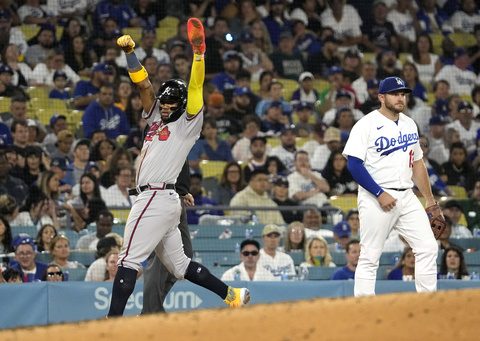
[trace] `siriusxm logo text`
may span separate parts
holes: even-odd
[[[419,137],[417,133],[404,134],[403,135],[401,131],[397,138],[390,138],[383,136],[379,137],[375,142],[375,146],[377,147],[376,151],[381,152],[380,156],[388,155],[396,150],[400,150],[407,151],[408,146],[415,144],[419,139]]]

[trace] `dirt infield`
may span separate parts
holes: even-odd
[[[219,309],[141,317],[136,317],[6,331],[0,333],[0,341],[22,340],[70,340],[127,340],[131,341],[150,340],[280,340],[415,340],[471,340],[478,339],[480,332],[480,290],[476,290],[445,291],[434,294],[392,294],[366,298],[324,299],[267,305],[255,305],[237,310]]]

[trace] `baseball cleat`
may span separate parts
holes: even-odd
[[[249,303],[250,299],[250,294],[248,289],[246,288],[234,288],[229,286],[227,296],[224,301],[230,308],[235,308],[240,307]]]
[[[190,18],[187,23],[187,32],[189,41],[192,47],[192,49],[195,54],[202,55],[204,54],[206,49],[204,28],[200,20],[196,18]]]

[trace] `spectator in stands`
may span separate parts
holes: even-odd
[[[51,90],[49,94],[49,98],[55,99],[68,100],[72,97],[71,96],[70,92],[66,89],[68,81],[69,81],[67,75],[64,71],[60,70],[56,70],[53,75],[53,89]]]
[[[361,43],[370,51],[377,53],[386,48],[392,48],[398,52],[398,40],[396,31],[391,21],[387,20],[388,8],[385,0],[375,0],[373,3],[373,17],[362,24],[362,31],[365,35]]]
[[[235,161],[231,161],[225,165],[218,187],[214,188],[212,198],[215,201],[220,205],[228,206],[232,198],[239,192],[243,190],[246,186],[242,174],[242,169],[240,165]]]
[[[235,143],[242,130],[241,123],[242,118],[251,112],[252,105],[251,104],[251,99],[250,97],[252,94],[249,88],[245,86],[246,87],[234,87],[232,95],[233,95],[231,104],[229,109],[225,113],[225,118],[230,121],[229,127],[227,129],[223,128],[224,132],[226,132],[231,136],[228,139],[231,144]],[[217,123],[218,126],[218,120]]]
[[[469,273],[465,261],[464,256],[461,250],[455,247],[451,247],[444,250],[442,257],[438,274],[439,278],[444,279],[458,279],[456,280],[465,279],[470,279]]]
[[[211,79],[211,83],[218,91],[223,92],[226,90],[230,90],[234,88],[236,79],[238,73],[242,67],[242,59],[240,55],[234,50],[224,52],[222,58],[224,71],[219,73]]]
[[[365,115],[374,110],[379,108],[380,106],[380,102],[378,98],[378,92],[379,84],[378,80],[374,79],[370,79],[372,80],[367,81],[367,88],[368,96],[367,98],[361,106],[360,109]]]
[[[39,230],[38,231],[35,242],[37,249],[38,252],[44,252],[44,251],[48,252],[50,249],[51,243],[53,238],[57,236],[57,231],[55,227],[53,225],[49,224],[44,224],[46,225],[41,226]]]
[[[233,207],[237,206],[254,207],[258,206],[263,207],[277,207],[277,204],[273,200],[269,198],[267,191],[268,185],[268,176],[266,171],[262,169],[257,169],[251,173],[249,182],[247,187],[236,194],[232,197],[230,204]],[[273,223],[283,225],[284,221],[279,211],[267,211],[257,210],[252,212],[258,217],[259,223],[264,224]],[[238,211],[234,212],[239,215],[251,215],[246,211]]]
[[[266,110],[265,114],[262,118],[261,131],[267,136],[272,136],[277,135],[286,129],[290,122],[289,118],[283,110],[282,106],[282,102],[278,101],[272,101],[274,102],[269,102],[269,106]]]
[[[424,85],[420,82],[419,75],[418,71],[415,64],[407,61],[403,65],[401,76],[405,81],[409,87],[412,91],[412,95],[426,102],[427,100],[427,91]]]
[[[467,150],[462,142],[456,142],[451,144],[450,149],[450,156],[449,161],[443,164],[442,167],[444,168],[447,179],[447,185],[460,186],[466,188],[467,190],[473,188],[475,180],[475,172],[468,159],[467,158]]]
[[[467,154],[470,154],[476,150],[477,131],[480,129],[480,121],[474,120],[473,113],[473,106],[468,101],[463,101],[458,104],[457,115],[456,119],[451,123],[446,126],[446,128],[453,128],[458,131],[460,135],[460,139],[464,144],[467,150]]]
[[[303,10],[299,8],[295,8],[290,14],[290,20],[292,24],[292,32],[294,37],[295,49],[300,51],[305,61],[307,59],[309,54],[320,52],[321,44],[317,35],[317,34],[312,31],[307,29],[309,22],[307,15]]]
[[[232,149],[232,156],[236,161],[240,161],[246,163],[252,158],[251,146],[251,142],[253,138],[257,136],[260,130],[261,123],[258,117],[254,115],[245,115],[242,120],[243,131],[242,132],[241,137],[235,144]],[[266,139],[265,142],[266,145]]]
[[[45,5],[41,5],[39,0],[26,0],[24,4],[18,8],[18,14],[20,21],[24,24],[33,24],[37,25],[48,24],[56,24],[56,18],[49,8]]]
[[[444,65],[437,74],[435,78],[436,81],[441,80],[446,80],[450,86],[450,91],[452,94],[465,95],[470,95],[471,92],[476,82],[477,75],[468,69],[470,66],[470,59],[465,49],[461,47],[455,49],[454,54],[454,61],[453,65]]]
[[[7,219],[4,215],[4,211],[3,207],[0,206],[0,254],[7,254],[11,252],[13,252],[12,241],[12,233],[10,225]],[[3,205],[3,199],[4,195],[0,196],[0,205]]]
[[[346,51],[344,55],[342,65],[344,80],[345,84],[352,84],[355,80],[359,78],[361,72],[363,55],[358,49],[354,48]]]
[[[381,52],[377,56],[377,66],[378,64],[377,73],[377,79],[383,79],[389,77],[401,77],[401,70],[397,66],[397,56],[396,52],[391,49],[387,48]]]
[[[341,221],[334,226],[333,231],[333,236],[335,241],[336,242],[330,245],[331,249],[331,251],[341,251],[346,250],[346,247],[348,243],[351,239],[351,228],[347,221]]]
[[[79,110],[84,110],[92,102],[98,98],[98,94],[102,86],[107,83],[109,75],[112,75],[113,71],[111,67],[104,63],[98,63],[93,67],[92,72],[91,78],[89,81],[83,80],[78,82],[76,86],[73,94],[74,100],[74,104],[75,108]]]
[[[88,267],[85,279],[85,281],[104,281],[105,277],[106,269],[106,263],[105,256],[111,251],[120,251],[121,244],[119,245],[117,240],[113,237],[106,237],[99,240],[97,245],[96,252],[96,260]]]
[[[324,143],[323,139],[326,128],[326,125],[322,123],[317,123],[312,125],[312,131],[309,140],[299,149],[304,150],[309,154],[309,158],[312,159],[314,154],[315,149]]]
[[[70,253],[70,240],[64,235],[60,234],[56,236],[51,240],[49,251],[52,257],[52,262],[60,266],[62,270],[82,268],[85,268],[85,266],[77,261],[72,261],[68,260]]]
[[[107,190],[99,185],[98,179],[91,173],[86,172],[80,177],[78,194],[74,195],[72,199],[67,202],[82,215],[84,216],[88,215],[83,212],[89,206],[89,202],[95,198],[107,198]],[[73,192],[76,192],[75,187]]]
[[[246,165],[243,170],[245,180],[249,182],[250,175],[253,170],[262,168],[265,169],[266,167],[267,153],[266,155],[267,149],[267,141],[265,137],[261,136],[255,136],[251,138],[250,149],[250,153],[251,157]]]
[[[331,153],[329,158],[325,167],[321,173],[324,179],[327,181],[330,188],[329,194],[330,196],[334,195],[355,194],[357,193],[358,187],[357,183],[353,179],[349,171],[346,166],[346,160],[343,156],[341,151],[335,151]]]
[[[98,216],[95,222],[96,226],[96,231],[83,236],[79,239],[76,245],[76,249],[89,250],[97,250],[97,245],[100,239],[104,238],[108,233],[112,232],[113,220],[113,214],[109,211],[103,211],[99,212]]]
[[[297,252],[304,252],[305,250],[306,243],[305,228],[303,224],[299,221],[293,221],[287,226],[285,239],[284,242],[284,250],[286,253]]]
[[[117,174],[115,174],[115,184],[109,187],[106,192],[104,197],[107,207],[114,207],[131,208],[132,204],[130,197],[128,194],[128,189],[132,183],[133,174],[133,170],[130,165],[129,167],[121,167],[117,168]]]
[[[433,84],[434,101],[432,105],[432,110],[435,115],[443,116],[444,118],[448,118],[449,114],[449,106],[448,108],[450,93],[450,86],[447,80],[440,80],[438,81],[434,81]]]
[[[105,255],[106,266],[106,270],[105,277],[104,281],[108,281],[113,282],[114,279],[118,269],[117,261],[118,262],[119,251],[117,250],[113,250],[109,252],[108,252],[106,256]]]
[[[449,217],[452,222],[452,229],[451,238],[455,239],[462,238],[473,238],[471,231],[464,225],[459,222],[464,214],[463,209],[457,200],[449,200],[444,204],[443,209],[444,215]]]
[[[82,118],[83,130],[86,137],[91,137],[93,131],[99,129],[105,131],[108,137],[114,139],[120,135],[128,135],[130,128],[127,118],[124,112],[114,105],[113,91],[113,87],[109,85],[102,85],[100,89],[99,98],[95,101],[91,102],[87,108],[86,108]]]
[[[311,72],[305,71],[307,72],[302,72],[298,78],[298,82],[301,86],[296,90],[294,91],[291,98],[292,102],[305,102],[313,104],[319,99],[319,95],[318,91],[314,87],[314,76]]]
[[[422,32],[429,34],[437,34],[452,30],[449,23],[449,15],[438,5],[436,1],[430,0],[423,0],[419,2],[420,7],[417,12],[417,16]]]
[[[127,27],[136,27],[140,26],[141,20],[129,5],[116,0],[111,1],[109,0],[101,0],[96,6],[94,16],[94,29],[100,29],[106,18],[113,18],[118,24],[120,29]]]
[[[187,81],[189,77],[190,73],[190,65],[191,67],[190,61],[186,55],[184,54],[177,54],[173,59],[173,74],[174,78],[183,79],[181,80]],[[150,59],[153,57],[147,57]]]
[[[248,27],[254,39],[254,43],[256,47],[263,51],[268,55],[272,53],[274,49],[273,46],[271,38],[270,40],[270,35],[268,30],[262,19],[258,18],[249,23]]]
[[[154,3],[150,1],[145,0],[141,0],[133,3],[133,10],[136,14],[140,22],[139,26],[144,27],[148,27],[152,28],[156,27],[158,23],[162,18],[164,14],[165,9],[165,5],[162,3]]]
[[[80,76],[84,76],[85,77],[90,76],[90,73],[93,62],[97,60],[96,54],[94,50],[89,48],[87,40],[82,36],[78,35],[73,38],[71,42],[66,46],[65,53],[65,60],[66,64],[70,66],[73,71]]]
[[[451,236],[453,227],[453,223],[449,216],[448,215],[444,215],[446,223],[446,227],[438,239],[439,249],[444,250],[450,247],[455,247],[461,250],[463,250],[462,248],[451,241]]]
[[[226,39],[227,35],[230,31],[229,24],[226,18],[220,16],[216,16],[214,20],[213,26],[211,29],[212,34],[206,38],[206,45],[210,47],[206,52],[205,58],[206,78],[211,78],[215,74],[223,71],[222,57],[222,53],[226,51],[225,46],[227,45]],[[180,42],[184,43],[187,41],[180,39],[176,39]],[[171,44],[169,49],[173,49],[173,44]],[[231,38],[231,35],[227,37]]]
[[[188,157],[189,161],[190,167],[194,169],[199,169],[199,164],[201,160],[226,161],[232,161],[233,159],[231,152],[231,149],[228,143],[218,137],[217,132],[216,120],[212,117],[204,119],[202,133],[203,139],[197,140]]]
[[[5,153],[0,153],[0,194],[8,194],[15,198],[15,201],[21,206],[28,194],[28,188],[26,184],[20,179],[13,177],[9,175],[9,171],[11,167],[6,157]]]
[[[272,199],[279,207],[284,206],[297,206],[298,202],[293,200],[289,198],[288,194],[289,188],[289,183],[286,177],[279,176],[273,179]],[[301,220],[302,216],[300,211],[290,210],[282,210],[281,213],[284,220],[288,224],[289,224],[295,221]]]
[[[349,225],[351,229],[351,233],[350,238],[353,239],[358,239],[360,231],[359,230],[360,228],[359,213],[357,209],[350,209],[347,213],[345,219],[345,220]]]
[[[240,257],[241,263],[229,269],[222,275],[221,280],[226,281],[240,280],[245,281],[272,281],[280,279],[274,276],[271,271],[259,265],[260,253],[260,245],[256,240],[250,239],[246,239],[241,242],[240,247]]]
[[[32,70],[29,65],[24,62],[22,62],[20,57],[21,55],[18,45],[10,43],[5,49],[2,55],[2,59],[3,63],[9,66],[13,72],[12,81],[12,85],[17,86],[28,86],[32,78]],[[1,26],[1,12],[0,13],[0,28]]]
[[[329,230],[322,228],[322,217],[317,208],[311,208],[304,211],[303,215],[303,219],[302,221],[304,225],[305,229],[305,235],[307,239],[318,236],[327,238],[328,237],[333,237],[333,232]]]
[[[72,165],[73,171],[72,169],[75,184],[79,182],[81,175],[83,174],[90,157],[90,141],[87,139],[79,139],[75,144],[73,151],[73,160]]]
[[[28,282],[40,281],[48,265],[35,260],[37,253],[33,239],[29,236],[25,234],[20,234],[13,239],[13,247],[15,251],[15,259],[10,263],[10,267],[18,271],[19,272],[23,283]]]
[[[43,273],[42,281],[53,282],[62,282],[67,280],[65,275],[59,265],[58,265],[54,263],[50,263],[47,267],[44,274]]]
[[[257,46],[255,44],[255,39],[252,33],[248,30],[241,33],[240,40],[240,56],[242,59],[242,64],[244,69],[248,71],[251,75],[252,81],[258,81],[262,72],[267,71],[273,71],[273,64],[268,55]]]
[[[2,276],[6,283],[22,283],[22,278],[20,273],[18,270],[8,267],[0,273],[0,276],[1,278]],[[0,282],[1,284],[1,280]]]
[[[0,96],[5,97],[27,97],[24,91],[20,86],[16,86],[12,83],[14,72],[7,64],[0,64]]]
[[[275,178],[279,176],[285,176],[289,173],[287,169],[280,159],[276,156],[268,156],[266,162],[265,168],[269,177],[269,181],[271,181]]]
[[[433,193],[436,196],[446,196],[451,195],[450,191],[447,186],[445,182],[447,178],[442,168],[436,161],[429,158],[430,148],[429,141],[426,136],[420,136],[419,143],[423,153],[423,158],[429,177]]]
[[[452,26],[455,32],[459,32],[474,33],[474,25],[480,24],[480,15],[478,12],[477,3],[473,0],[461,0],[461,10],[457,10],[450,19]]]
[[[294,123],[297,131],[298,137],[306,138],[308,139],[313,131],[314,128],[311,122],[315,119],[313,115],[314,115],[314,111],[312,103],[302,101],[298,103],[295,107]]]
[[[115,179],[114,175],[118,167],[126,166],[131,166],[133,163],[132,158],[128,150],[122,147],[117,147],[110,158],[107,163],[107,170],[101,175],[100,182],[103,187],[107,188],[111,186],[115,183]]]
[[[125,79],[121,79],[120,82],[117,83],[115,87],[114,97],[115,105],[116,106],[120,109],[125,112],[128,104],[129,102],[130,95],[132,94],[133,89],[130,81]]]
[[[335,33],[335,37],[340,40],[341,45],[346,48],[350,47],[354,47],[362,41],[362,34],[361,29],[362,21],[356,9],[352,5],[346,4],[344,0],[329,0],[327,9],[321,13],[321,20],[322,26],[331,27]]]
[[[49,224],[59,228],[59,223],[55,209],[55,205],[54,201],[50,199],[39,189],[35,186],[30,188],[30,192],[25,201],[25,204],[20,208],[20,212],[14,220],[9,223],[13,226],[35,226],[39,230],[44,225]]]
[[[36,36],[31,40],[29,42],[29,46],[26,52],[25,57],[26,62],[33,68],[39,63],[44,63],[46,60],[48,55],[53,49],[57,44],[55,36],[55,27],[49,24],[40,25],[40,29]]]
[[[27,186],[31,186],[37,183],[39,183],[42,173],[45,169],[43,151],[40,147],[30,145],[26,147],[24,151],[25,161],[25,167],[17,170],[21,172],[15,171],[9,172],[14,176],[24,181]]]
[[[418,35],[414,46],[413,47],[412,55],[407,57],[407,61],[412,62],[417,69],[418,76],[420,81],[425,85],[431,84],[434,79],[434,76],[438,73],[442,66],[440,61],[439,56],[433,53],[433,45],[430,35],[423,33]]]
[[[315,150],[312,159],[311,166],[314,170],[321,171],[324,169],[332,152],[340,150],[341,146],[341,133],[339,129],[334,127],[328,127],[325,131],[323,140],[324,144],[320,144]]]
[[[25,120],[28,118],[27,113],[27,99],[22,96],[18,97],[12,97],[10,105],[10,112],[6,112],[1,114],[1,119],[4,122],[10,129],[14,120]]]
[[[273,276],[278,276],[282,279],[285,277],[291,277],[295,276],[295,271],[293,259],[287,254],[278,250],[283,230],[282,228],[274,224],[268,224],[263,228],[262,234],[263,248],[260,249],[260,259],[257,265],[265,270],[270,271]]]
[[[414,280],[415,276],[415,255],[410,247],[405,247],[399,260],[393,269],[388,273],[387,278],[389,280],[397,280],[410,281]]]
[[[291,29],[291,24],[289,20],[285,16],[285,5],[284,0],[270,0],[270,8],[269,15],[263,19],[263,23],[264,23],[268,31],[271,41],[274,46],[279,46],[280,36],[281,32],[290,31]]]
[[[351,130],[356,121],[354,118],[354,115],[351,108],[345,107],[337,110],[335,114],[335,118],[331,126],[338,128],[341,134],[341,142],[344,143],[347,141]]]
[[[446,131],[445,127],[447,123],[447,119],[439,115],[431,117],[429,121],[429,134],[427,134],[429,141],[429,158],[436,162],[436,163],[440,165],[448,161],[449,155],[448,149],[446,145]]]
[[[278,107],[278,103],[280,103],[280,106],[284,114],[290,116],[292,109],[291,104],[283,99],[283,91],[284,87],[282,83],[275,79],[273,79],[269,84],[268,88],[269,94],[268,98],[262,99],[257,105],[255,109],[255,113],[260,117],[262,117],[266,114],[268,109],[271,107],[272,103],[275,103]]]
[[[90,160],[97,162],[97,166],[101,167],[102,172],[106,170],[106,164],[113,154],[117,147],[116,143],[112,140],[107,138],[106,139],[102,139],[95,143],[91,152]]]
[[[70,161],[74,158],[71,153],[71,148],[73,144],[74,140],[74,136],[72,132],[67,129],[66,124],[66,118],[65,120],[65,127],[61,121],[58,127],[54,128],[54,134],[56,134],[56,142],[50,145],[47,149],[52,159],[58,158],[67,159]]]
[[[470,62],[473,68],[473,71],[478,75],[480,71],[480,24],[476,24],[474,27],[473,33],[476,39],[476,45],[471,46],[467,48],[468,54],[470,58]],[[473,98],[475,96],[472,96],[472,100]]]
[[[202,182],[203,178],[201,174],[195,173],[190,175],[190,192],[194,198],[195,206],[216,206],[219,204],[207,196],[203,195],[203,187]],[[219,210],[198,210],[191,210],[187,211],[187,218],[188,224],[193,225],[199,224],[199,220],[201,216],[205,214],[221,216],[223,215],[223,211]],[[228,203],[225,204],[228,205]]]
[[[80,79],[80,76],[67,64],[65,64],[65,58],[62,50],[57,49],[53,49],[47,53],[45,61],[37,63],[33,70],[31,82],[34,85],[42,86],[43,85],[54,86],[53,78],[56,71],[62,71],[66,74],[67,78],[71,83],[71,85],[75,85]]]
[[[378,87],[378,82],[376,79],[376,66],[372,61],[367,61],[362,64],[362,68],[360,77],[353,81],[351,85],[356,94],[358,100],[360,104],[362,104],[369,99],[368,83],[369,81],[377,83],[377,89]]]
[[[295,165],[295,154],[297,150],[296,147],[296,134],[295,129],[291,126],[287,126],[281,130],[280,139],[281,144],[271,150],[269,156],[277,156],[287,169],[289,173],[290,172],[294,171]]]
[[[345,250],[346,250],[345,257],[347,261],[347,265],[343,267],[335,272],[332,276],[331,280],[353,280],[355,275],[355,271],[357,266],[360,253],[360,245],[358,240],[350,240],[347,244]]]
[[[332,257],[328,248],[327,241],[323,237],[317,236],[309,239],[307,241],[305,249],[305,261],[300,264],[300,267],[336,267],[336,264],[332,261]]]
[[[294,40],[290,31],[283,31],[278,37],[278,50],[269,55],[274,67],[274,72],[278,77],[296,80],[298,79],[298,75],[304,71],[305,67],[305,63],[302,54],[296,50],[294,50]]]
[[[351,92],[344,89],[341,89],[335,92],[335,99],[333,107],[328,110],[324,113],[322,118],[322,122],[327,125],[333,125],[337,114],[338,110],[346,108],[350,108],[354,116],[354,119],[357,120],[361,119],[364,115],[362,111],[354,108],[355,102],[355,97]]]
[[[412,0],[396,0],[396,7],[390,10],[387,16],[387,20],[393,24],[398,36],[400,50],[407,52],[414,43],[416,39],[416,34],[420,32],[421,28],[417,16],[417,9]]]
[[[317,53],[309,55],[307,61],[307,65],[306,69],[313,73],[317,77],[324,79],[328,78],[329,74],[329,70],[333,67],[341,64],[341,60],[337,57],[337,52],[339,44],[339,41],[333,36],[328,36],[323,40],[323,44],[321,50]]]

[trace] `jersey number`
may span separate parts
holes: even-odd
[[[409,167],[412,168],[413,168],[414,155],[414,151],[412,150],[410,150],[409,155]]]

